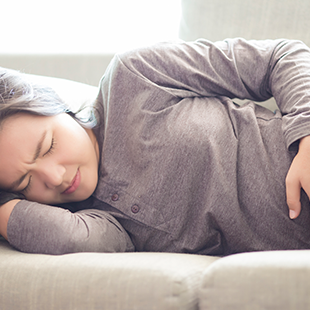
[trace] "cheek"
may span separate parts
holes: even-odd
[[[72,157],[73,156],[77,156],[84,153],[88,153],[91,149],[92,148],[92,144],[90,140],[88,135],[84,129],[77,124],[73,124],[75,125],[68,127],[70,128],[66,128],[58,133],[59,138],[58,138],[61,143],[62,147],[67,149],[67,153],[70,153]]]
[[[53,160],[57,161],[60,164],[72,164],[78,160],[83,158],[83,154],[87,153],[87,147],[84,140],[83,135],[79,135],[78,133],[74,132],[69,132],[64,130],[63,132],[59,131],[57,135],[55,135],[55,146],[53,154],[52,153]]]
[[[55,199],[55,194],[51,195],[52,194],[49,190],[48,192],[46,187],[45,187],[43,182],[39,181],[37,179],[32,181],[31,189],[28,194],[27,192],[25,195],[26,199],[32,201],[40,203],[44,203],[49,204]]]

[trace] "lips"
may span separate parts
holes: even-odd
[[[70,194],[74,192],[75,192],[78,187],[80,183],[81,178],[80,173],[80,171],[78,170],[70,185],[62,194]]]

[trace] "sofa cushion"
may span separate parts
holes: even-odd
[[[50,76],[72,80],[96,86],[98,86],[100,79],[114,55],[114,53],[102,53],[98,54],[94,53],[87,53],[83,54],[77,53],[69,53],[51,54],[39,53],[35,54],[29,53],[23,53],[21,48],[20,53],[0,53],[0,60],[1,66],[14,69],[20,70],[27,73]]]
[[[188,40],[194,40],[202,37],[213,41],[222,40],[229,37],[243,37],[247,39],[274,39],[279,38],[298,39],[303,41],[310,46],[310,17],[310,6],[308,0],[275,0],[269,1],[233,0],[182,0],[182,15],[179,34],[181,39]]]
[[[310,300],[309,296],[310,288],[310,266],[309,264],[310,250],[297,250],[295,251],[277,251],[249,253],[238,254],[225,257],[217,261],[204,272],[202,287],[200,293],[200,309],[224,310],[259,310],[263,309],[282,310],[303,310],[310,309]]]
[[[201,277],[204,270],[218,258],[213,257],[185,254],[153,253],[78,253],[57,256],[21,253],[11,248],[3,238],[0,242],[0,309],[47,310],[83,310],[102,309],[125,310],[173,309],[177,310],[188,309],[198,309],[198,290],[201,283]]]

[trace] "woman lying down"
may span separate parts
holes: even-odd
[[[0,185],[1,189],[0,232],[15,248],[25,252],[58,254],[88,251],[100,252],[153,251],[223,255],[248,251],[310,248],[310,137],[310,49],[301,42],[285,40],[247,41],[240,38],[213,43],[205,40],[193,42],[164,43],[115,56],[100,83],[99,93],[88,121],[82,121],[49,89],[30,85],[22,75],[13,71],[1,69],[0,154]],[[273,96],[281,110],[274,113],[251,102],[265,100]],[[253,100],[242,106],[233,103],[234,98]]]

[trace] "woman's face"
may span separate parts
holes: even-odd
[[[21,113],[12,116],[3,121],[0,130],[0,188],[23,193],[28,200],[48,204],[57,204],[83,200],[89,197],[95,190],[98,180],[98,171],[99,153],[97,141],[92,131],[84,128],[71,117],[65,113],[49,117]]]

